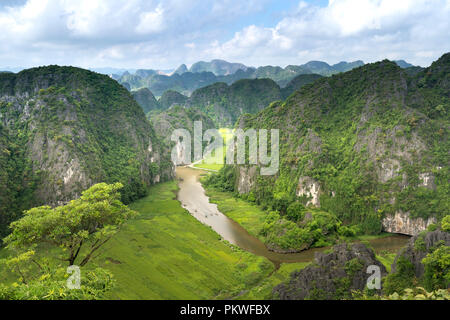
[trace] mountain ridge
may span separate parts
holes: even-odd
[[[285,69],[278,66],[261,66],[257,68],[249,67],[239,63],[230,63],[226,61],[217,59],[210,62],[201,61],[193,64],[189,70],[183,63],[172,75],[163,75],[156,72],[149,72],[146,74],[137,71],[133,74],[126,72],[121,76],[114,76],[114,79],[125,86],[129,85],[132,90],[139,89],[143,87],[147,87],[157,96],[161,96],[165,90],[174,90],[188,96],[197,89],[218,82],[223,82],[230,85],[236,81],[243,79],[250,79],[269,78],[275,81],[282,87],[286,86],[288,82],[298,75],[305,74],[317,73],[323,76],[329,76],[333,74],[350,70],[363,64],[360,60],[353,62],[341,62],[331,66],[324,62],[316,61],[312,61],[300,66],[289,65]]]
[[[275,176],[259,176],[259,166],[244,165],[226,166],[218,176],[234,185],[234,191],[267,209],[279,212],[267,222],[266,236],[272,242],[267,245],[286,250],[296,250],[298,246],[315,244],[308,234],[303,234],[303,220],[295,220],[297,215],[288,214],[291,206],[305,207],[297,214],[302,217],[315,207],[332,214],[355,234],[377,234],[383,231],[414,235],[437,223],[450,208],[447,195],[449,176],[448,163],[450,90],[450,54],[445,54],[428,68],[415,75],[411,75],[392,61],[385,60],[356,68],[348,72],[321,78],[299,89],[285,101],[275,102],[258,113],[242,115],[238,122],[240,128],[280,129],[280,168]]]
[[[0,232],[4,235],[9,222],[20,216],[23,210],[42,204],[57,205],[71,200],[80,196],[81,192],[97,182],[122,182],[125,186],[122,192],[122,201],[128,203],[144,195],[148,185],[171,178],[173,174],[172,165],[166,154],[160,152],[161,144],[151,125],[146,119],[141,107],[137,104],[126,89],[107,76],[82,69],[70,67],[49,66],[24,70],[17,74],[0,74],[0,162],[3,168],[0,173]]]

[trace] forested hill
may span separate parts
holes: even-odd
[[[188,97],[183,95],[177,91],[169,90],[162,95],[158,101],[161,106],[163,109],[167,109],[174,105],[184,105],[188,99]]]
[[[189,99],[186,105],[192,108],[196,108],[202,111],[212,118],[218,127],[233,126],[239,116],[245,113],[255,113],[261,110],[267,106],[272,102],[281,99],[281,91],[278,85],[273,81],[269,79],[256,79],[252,80],[244,79],[236,82],[229,86],[224,83],[218,83],[196,90]]]
[[[145,114],[146,114],[151,111],[163,109],[159,103],[156,99],[151,91],[147,88],[142,88],[134,91],[130,91],[133,97],[136,101],[142,108]]]
[[[220,82],[195,90],[189,98],[175,91],[171,90],[166,91],[158,101],[162,109],[167,109],[175,105],[197,109],[212,119],[216,127],[231,127],[242,114],[249,113],[256,113],[268,106],[272,102],[283,99],[302,87],[320,78],[322,76],[311,74],[306,75],[300,75],[293,79],[285,88],[281,89],[273,80],[267,79],[244,79],[236,81],[230,86],[225,83]]]
[[[318,207],[334,215],[343,223],[351,227],[353,232],[378,233],[383,229],[390,232],[416,234],[443,217],[450,209],[448,194],[450,177],[448,168],[450,87],[450,54],[446,54],[428,68],[412,76],[394,63],[387,60],[363,66],[348,72],[321,79],[303,87],[283,102],[277,102],[255,115],[244,115],[238,123],[245,128],[280,128],[280,170],[276,176],[259,177],[256,170],[243,166],[235,169],[234,179],[235,191],[245,194],[254,201],[279,212],[282,223],[269,223],[266,232],[284,249],[300,248],[302,211],[286,216],[290,205],[298,201],[307,206]],[[298,226],[288,223],[289,218]],[[297,235],[288,240],[289,235]]]
[[[0,74],[0,168],[0,236],[5,234],[8,223],[18,217],[23,210],[41,204],[59,204],[78,197],[82,191],[97,182],[122,182],[125,186],[123,190],[123,200],[127,203],[145,194],[147,186],[158,181],[170,178],[174,172],[168,155],[160,153],[160,141],[141,109],[126,89],[107,76],[72,67],[49,66],[25,70],[17,74]]]
[[[202,124],[202,131],[212,129],[216,127],[212,119],[199,110],[194,108],[187,108],[175,104],[167,110],[158,113],[148,114],[148,116],[158,136],[162,137],[165,146],[168,154],[171,154],[172,147],[176,144],[171,140],[171,136],[174,130],[179,129],[185,129],[189,131],[193,139],[194,135],[194,122],[199,120]],[[192,145],[192,150],[194,150]]]
[[[284,87],[294,78],[299,75],[308,74],[319,74],[323,76],[329,76],[338,73],[348,71],[364,64],[362,61],[349,62],[342,62],[332,65],[319,61],[311,61],[302,65],[290,65],[284,68],[277,66],[263,66],[256,68],[250,67],[237,63],[229,63],[225,61],[218,60],[214,60],[210,62],[200,62],[196,63],[188,70],[186,66],[182,65],[171,75],[163,75],[155,70],[137,70],[135,74],[131,74],[127,72],[121,75],[112,75],[114,79],[128,88],[135,90],[145,87],[151,90],[157,96],[161,96],[166,90],[174,90],[189,96],[194,90],[219,82],[223,82],[229,85],[241,79],[260,79],[269,78],[276,82],[280,87]]]

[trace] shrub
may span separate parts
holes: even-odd
[[[299,202],[294,202],[288,206],[286,215],[288,219],[295,222],[303,219],[305,211],[306,210],[303,204]]]

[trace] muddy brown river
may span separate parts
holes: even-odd
[[[284,254],[271,251],[257,238],[251,235],[240,225],[223,214],[219,211],[216,204],[210,203],[198,178],[207,171],[184,167],[177,167],[176,171],[179,187],[177,198],[181,203],[183,208],[187,210],[197,219],[201,222],[209,226],[224,239],[237,246],[247,251],[259,256],[264,256],[278,266],[282,263],[309,262],[313,260],[316,252],[324,251],[329,248],[316,248],[303,251],[299,253],[288,253]],[[376,252],[386,250],[392,252],[396,252],[405,245],[409,238],[408,236],[398,235],[393,235],[387,237],[376,239],[369,241]]]

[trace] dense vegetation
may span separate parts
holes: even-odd
[[[197,108],[205,113],[212,118],[218,127],[232,126],[241,114],[248,113],[255,113],[262,109],[273,101],[281,99],[281,94],[279,86],[273,81],[269,79],[255,79],[253,80],[240,80],[234,83],[230,86],[224,83],[218,83],[196,90],[189,99],[187,103],[189,107]]]
[[[275,211],[271,211],[267,212],[257,205],[250,199],[246,197],[233,197],[227,192],[219,191],[223,190],[220,186],[212,184],[213,182],[217,183],[213,175],[202,180],[207,189],[207,193],[210,198],[210,202],[217,203],[220,211],[243,226],[252,235],[259,238],[270,249],[274,251],[287,252],[294,252],[316,247],[321,247],[330,245],[334,243],[339,239],[345,239],[356,235],[345,226],[341,226],[341,222],[333,215],[322,210],[311,208],[307,209],[299,202],[293,203],[288,209],[287,218],[282,217]]]
[[[426,230],[411,239],[407,247],[402,250],[395,259],[393,266],[393,272],[383,281],[383,289],[385,294],[402,293],[402,291],[408,288],[413,288],[418,286],[423,287],[428,291],[435,291],[441,289],[447,289],[450,285],[450,234],[448,224],[450,221],[450,215],[446,215],[440,225],[432,225]]]
[[[162,139],[164,153],[170,155],[175,144],[175,142],[171,140],[172,133],[177,129],[186,129],[190,134],[192,139],[191,144],[191,148],[192,154],[194,149],[194,122],[199,120],[202,124],[202,130],[203,132],[209,129],[215,128],[213,121],[206,115],[200,111],[194,108],[185,108],[176,104],[165,111],[160,112],[150,113],[147,115],[152,123],[156,133]],[[204,141],[204,146],[206,146],[208,142]]]
[[[116,298],[192,299],[221,298],[272,298],[272,287],[286,279],[289,271],[306,266],[302,264],[284,266],[276,272],[268,261],[230,245],[187,213],[174,198],[177,184],[173,181],[154,186],[148,196],[148,185],[172,177],[170,132],[178,128],[192,130],[194,121],[202,121],[204,129],[234,124],[243,113],[239,124],[244,128],[281,128],[281,169],[274,177],[255,176],[249,192],[242,192],[240,175],[250,167],[227,166],[205,180],[211,200],[218,203],[220,209],[276,251],[290,252],[330,245],[338,240],[382,231],[382,217],[400,211],[408,212],[411,217],[436,218],[438,223],[414,239],[412,251],[422,253],[423,274],[417,276],[417,263],[406,254],[396,257],[395,269],[384,281],[384,298],[416,297],[442,298],[450,282],[449,247],[445,241],[429,245],[429,232],[449,232],[449,204],[448,143],[450,84],[449,77],[450,55],[446,55],[427,69],[407,73],[388,61],[364,66],[348,73],[326,78],[313,74],[296,76],[283,90],[271,79],[240,80],[230,85],[219,83],[196,90],[190,99],[174,91],[166,91],[158,102],[146,87],[133,93],[151,123],[126,89],[107,77],[76,68],[45,67],[0,76],[0,236],[12,232],[4,241],[8,248],[2,249],[0,299],[81,299]],[[283,82],[285,72],[295,73],[307,68],[329,76],[326,63],[310,62],[307,66],[280,68],[268,67],[258,68],[256,77],[271,75]],[[356,258],[342,265],[346,275],[335,283],[338,298],[350,298],[352,277],[365,266]],[[67,290],[67,275],[63,264],[83,266],[83,290]],[[320,186],[319,206],[310,205],[312,196],[299,195],[299,181],[305,177]],[[134,77],[135,85],[143,78],[161,76],[141,69]],[[337,71],[355,67],[344,63],[333,66]],[[358,292],[359,298],[373,298],[368,292]],[[229,74],[226,68],[218,67],[213,72]],[[236,64],[237,74],[249,71]],[[44,202],[54,206],[34,207]],[[322,297],[321,292],[313,292],[312,297]],[[420,285],[426,289],[410,289]],[[90,188],[93,183],[105,181]]]
[[[40,245],[27,255],[20,255],[4,249],[0,250],[0,257],[4,257],[8,268],[0,267],[0,299],[95,299],[99,298],[120,299],[226,299],[237,297],[241,291],[247,291],[257,285],[274,270],[273,265],[267,260],[244,251],[224,241],[212,230],[206,227],[187,212],[174,197],[177,187],[175,180],[153,186],[149,189],[149,195],[135,202],[124,212],[124,207],[117,202],[118,198],[108,190],[115,190],[114,186],[97,185],[85,193],[87,197],[63,207],[54,209],[48,220],[65,218],[59,212],[67,212],[70,216],[81,218],[73,220],[69,218],[58,224],[49,223],[47,227],[42,223],[45,218],[40,216],[41,209],[37,208],[30,210],[31,217],[16,223],[18,227],[10,237],[12,242],[27,243],[32,239],[21,229],[31,219],[39,219],[36,228],[43,228],[43,236],[36,239],[36,243],[48,239],[55,243],[60,242],[65,246],[72,241],[88,238],[75,262],[80,263],[90,252],[90,245],[95,243],[97,239],[109,239],[106,243],[98,249],[86,265],[81,268],[81,290],[68,290],[66,286],[67,274],[58,258],[65,259],[70,256],[70,246],[65,250],[56,246]],[[128,215],[130,209],[139,212],[138,216],[123,223],[124,213]],[[96,220],[102,228],[91,234],[82,232],[83,228],[90,230]],[[112,210],[105,210],[105,197],[113,197]],[[17,266],[25,273],[26,285],[21,279]],[[35,272],[38,267],[32,260],[37,261],[45,269],[41,272]],[[114,216],[120,219],[114,221],[115,225],[105,224]],[[64,233],[67,227],[72,233]],[[20,247],[22,251],[28,252],[25,247]],[[115,236],[109,238],[113,231]],[[60,224],[65,228],[57,228]],[[116,232],[120,224],[120,231]]]
[[[216,128],[223,127],[232,127],[240,115],[247,113],[257,113],[272,102],[283,98],[283,96],[288,96],[305,85],[311,83],[321,77],[317,75],[300,75],[291,81],[286,88],[282,89],[273,81],[269,79],[245,79],[237,81],[229,86],[225,83],[220,82],[195,90],[189,98],[184,96],[177,92],[172,90],[166,91],[159,100],[159,104],[165,109],[175,105],[181,105],[190,108],[197,109],[208,116],[214,121]]]
[[[125,221],[137,214],[121,203],[119,190],[124,187],[120,184],[109,185],[102,183],[93,186],[84,192],[80,198],[72,201],[66,205],[53,208],[46,206],[34,208],[26,211],[23,217],[11,224],[12,233],[4,239],[7,249],[8,257],[0,262],[10,272],[11,278],[7,283],[0,283],[0,299],[28,300],[43,299],[96,299],[101,298],[113,287],[113,279],[111,273],[106,270],[97,267],[89,268],[85,267],[92,259],[94,254],[100,249],[114,236]],[[66,284],[69,280],[64,266],[78,265],[80,269],[80,282],[71,284],[78,285],[78,290],[73,290]]]
[[[321,76],[317,74],[307,74],[303,75],[299,75],[291,80],[285,87],[281,89],[282,98],[285,99],[287,98],[296,91],[300,89],[304,86],[308,84],[312,83],[318,79],[319,79],[323,76]]]
[[[249,193],[243,194],[245,189],[241,184],[243,171],[250,172],[249,167],[223,168],[217,176],[211,178],[210,184],[220,187],[224,190],[235,192],[274,213],[266,222],[284,226],[276,233],[274,239],[289,230],[291,243],[298,241],[302,226],[302,220],[289,213],[291,206],[311,204],[312,194],[299,195],[302,178],[315,183],[320,191],[316,194],[321,210],[329,213],[343,225],[339,232],[347,234],[379,234],[382,229],[382,219],[387,215],[400,211],[409,213],[410,217],[435,218],[439,221],[450,210],[448,158],[449,142],[448,138],[450,97],[449,91],[450,65],[450,54],[446,54],[429,68],[415,75],[411,76],[392,62],[384,61],[363,66],[349,72],[318,80],[302,88],[283,102],[275,102],[256,115],[244,115],[238,123],[244,128],[280,128],[280,169],[278,175],[266,177],[255,175]]]
[[[156,162],[151,163],[151,158],[160,152],[160,143],[152,127],[146,119],[142,110],[127,90],[108,77],[78,68],[50,66],[25,70],[17,74],[0,74],[0,160],[2,167],[0,174],[0,234],[5,235],[10,222],[21,216],[22,211],[38,204],[59,204],[79,196],[83,190],[97,182],[123,182],[122,201],[128,203],[146,194],[147,186],[155,181],[169,178],[173,174],[168,155],[161,154]]]
[[[175,105],[184,105],[188,99],[189,98],[176,91],[170,90],[166,90],[163,94],[158,101],[158,102],[163,109],[167,109]]]
[[[154,96],[150,90],[146,88],[141,88],[141,89],[134,91],[131,92],[131,93],[133,97],[136,101],[142,108],[145,114],[146,114],[151,111],[163,109],[159,103]]]

